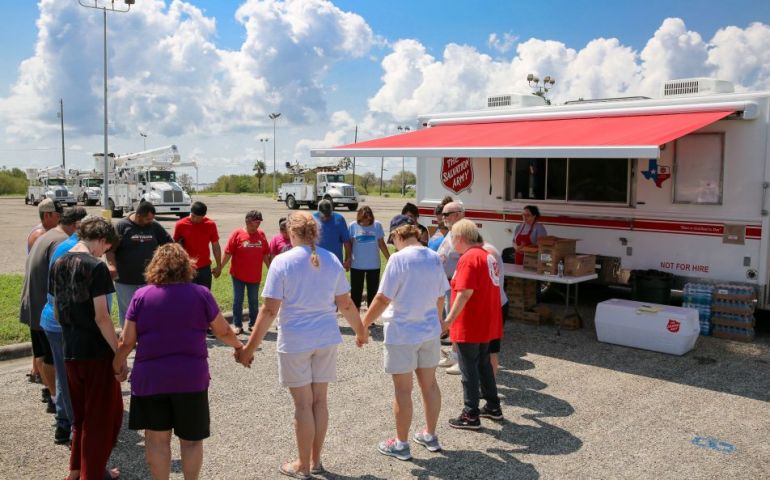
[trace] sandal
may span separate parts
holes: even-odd
[[[289,477],[304,480],[308,480],[312,478],[310,475],[306,475],[302,473],[295,469],[293,462],[288,462],[280,466],[279,471],[282,474]]]
[[[318,467],[314,468],[313,469],[312,467],[310,471],[311,475],[319,475],[325,473],[326,473],[326,471],[323,465],[319,463]]]

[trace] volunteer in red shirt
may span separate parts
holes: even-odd
[[[464,218],[453,225],[451,231],[454,249],[461,255],[451,282],[452,296],[451,309],[443,324],[444,329],[449,329],[451,339],[458,349],[464,396],[464,408],[460,416],[449,420],[450,427],[476,430],[480,428],[480,417],[502,421],[503,417],[490,358],[490,341],[502,337],[501,301],[500,296],[500,266],[495,257],[483,248],[483,240],[475,224]],[[486,404],[479,410],[480,396],[484,398]]]
[[[203,202],[194,202],[191,207],[191,213],[189,217],[181,219],[176,223],[173,236],[174,241],[180,243],[194,261],[197,273],[193,282],[211,289],[212,277],[218,278],[221,272],[221,250],[217,228],[215,222],[206,217],[207,207]],[[211,269],[211,254],[212,250],[216,264],[215,269]],[[208,249],[211,244],[211,251]]]
[[[263,231],[259,229],[263,218],[261,212],[253,210],[247,213],[245,217],[245,228],[239,228],[233,231],[226,244],[225,253],[222,263],[223,269],[232,258],[230,270],[233,287],[233,324],[237,335],[244,333],[242,321],[243,313],[244,289],[247,293],[249,312],[249,330],[254,327],[259,307],[259,288],[262,276],[262,264],[269,266],[271,259],[269,244]]]

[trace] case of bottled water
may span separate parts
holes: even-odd
[[[598,304],[596,309],[595,324],[598,341],[677,355],[682,355],[693,349],[701,330],[698,309],[677,307],[665,305],[652,304],[620,299],[612,299]]]
[[[683,290],[683,302],[682,306],[685,308],[692,308],[698,311],[700,330],[700,334],[706,336],[711,334],[712,327],[711,323],[712,313],[711,309],[714,290],[714,285],[706,283],[692,282],[685,284]]]

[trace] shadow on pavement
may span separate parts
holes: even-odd
[[[412,460],[418,468],[412,469],[411,474],[420,479],[434,478],[452,480],[463,478],[481,478],[489,480],[500,479],[509,479],[526,480],[539,478],[539,474],[533,465],[521,462],[511,455],[508,451],[500,449],[490,449],[486,452],[471,450],[460,450],[444,451],[443,455],[434,457],[427,460],[419,459]]]

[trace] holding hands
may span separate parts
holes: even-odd
[[[252,365],[254,359],[254,355],[253,351],[249,351],[244,347],[234,349],[233,355],[236,362],[242,365],[247,368],[251,368],[251,363]]]

